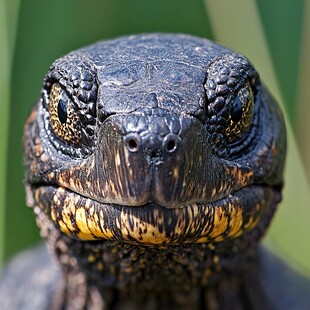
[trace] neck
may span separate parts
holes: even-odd
[[[157,302],[160,295],[160,306],[172,304],[182,306],[188,302],[195,305],[200,299],[201,292],[207,290],[210,294],[211,290],[218,293],[220,286],[222,291],[228,292],[239,291],[243,276],[247,270],[253,270],[255,251],[254,246],[250,251],[233,253],[237,248],[232,245],[223,245],[215,247],[206,244],[182,246],[169,246],[161,249],[157,248],[151,248],[113,242],[93,243],[70,242],[69,247],[74,250],[69,254],[60,253],[59,257],[60,261],[66,261],[64,256],[69,255],[68,264],[63,265],[67,279],[67,286],[70,291],[70,277],[81,277],[88,287],[88,296],[92,290],[96,290],[103,299],[111,305],[117,296],[118,304],[124,303],[136,305],[142,305],[148,309],[150,300]],[[73,286],[77,285],[75,280]],[[222,287],[224,282],[226,288]],[[214,296],[218,303],[218,298]]]
[[[258,268],[254,268],[258,240],[249,235],[241,238],[215,244],[202,244],[172,245],[160,247],[144,247],[137,245],[110,241],[84,242],[72,239],[60,233],[49,219],[42,212],[38,219],[42,233],[47,239],[48,245],[54,252],[63,270],[64,278],[55,302],[55,308],[68,308],[77,309],[85,307],[90,308],[100,305],[105,305],[110,309],[117,302],[117,309],[134,307],[140,309],[164,308],[170,305],[178,305],[178,309],[185,309],[196,304],[199,309],[201,303],[218,305],[213,309],[218,309],[227,298],[221,298],[228,294],[236,298],[240,292],[244,282],[244,274],[248,275]]]

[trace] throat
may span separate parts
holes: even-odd
[[[154,306],[161,308],[178,305],[180,309],[187,309],[189,304],[194,305],[199,309],[201,304],[214,303],[220,305],[220,295],[232,294],[235,290],[235,296],[239,293],[242,286],[244,274],[248,274],[248,270],[253,270],[253,259],[255,252],[254,248],[250,251],[236,253],[236,246],[227,244],[215,247],[207,244],[195,245],[171,246],[159,248],[144,247],[116,242],[81,242],[70,239],[66,240],[60,239],[58,250],[58,258],[62,265],[66,281],[66,291],[77,291],[76,281],[69,280],[77,278],[84,284],[85,298],[84,304],[92,302],[94,290],[103,301],[110,309],[115,304],[117,309],[128,309],[132,308],[150,309]],[[59,249],[64,247],[71,250],[61,253]],[[65,298],[70,301],[75,298]]]

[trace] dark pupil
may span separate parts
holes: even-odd
[[[237,96],[234,101],[232,105],[231,112],[231,118],[233,121],[233,122],[237,123],[241,120],[242,114],[242,103],[239,97],[240,96]]]
[[[66,123],[67,117],[67,108],[66,104],[64,100],[60,99],[58,103],[58,115],[59,119],[62,124]]]

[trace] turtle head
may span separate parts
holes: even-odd
[[[281,197],[282,177],[285,155],[285,128],[282,114],[277,104],[260,82],[257,72],[244,57],[207,40],[175,35],[147,35],[102,42],[70,54],[56,61],[51,67],[44,81],[41,98],[31,114],[25,127],[24,142],[24,158],[28,199],[28,203],[42,212],[63,234],[78,240],[102,242],[108,240],[148,246],[162,246],[198,243],[211,244],[234,239],[251,238],[258,240],[264,232]]]

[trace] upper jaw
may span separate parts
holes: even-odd
[[[147,126],[141,125],[142,121],[138,118],[113,116],[103,124],[98,134],[97,147],[92,155],[81,161],[70,161],[62,165],[57,171],[55,183],[70,190],[105,204],[114,204],[132,206],[141,206],[151,202],[166,208],[177,208],[194,203],[210,203],[227,196],[235,191],[253,183],[253,173],[250,168],[231,163],[212,154],[208,146],[206,130],[201,122],[191,117],[178,117],[177,125],[171,120],[164,119],[163,123],[170,123],[166,131],[156,128],[150,131],[149,127],[154,123],[161,122],[158,118],[151,120]],[[127,130],[127,127],[134,128],[134,131]],[[142,128],[138,130],[134,126]]]
[[[201,121],[189,115],[172,115],[158,116],[150,115],[147,122],[141,122],[141,117],[136,115],[113,115],[101,124],[97,137],[96,146],[91,156],[76,159],[60,156],[53,146],[44,130],[44,125],[39,121],[42,110],[38,104],[31,115],[25,128],[25,155],[26,181],[35,184],[51,184],[58,185],[102,203],[132,206],[141,206],[151,202],[167,208],[177,208],[193,203],[210,203],[227,196],[236,191],[252,184],[280,184],[278,179],[271,178],[271,182],[265,182],[264,172],[271,166],[262,164],[263,159],[270,160],[272,150],[267,149],[265,143],[258,140],[258,146],[250,151],[258,158],[253,160],[243,156],[242,160],[229,161],[215,155],[209,145],[207,130]],[[140,135],[142,143],[133,153],[126,144],[133,131]],[[160,132],[161,143],[152,145],[159,148],[156,152],[148,145],[143,143],[150,141],[150,129],[156,132]],[[177,150],[169,153],[162,148],[167,146],[167,138],[172,136]],[[263,167],[258,171],[258,165]],[[159,125],[154,128],[153,124]]]

